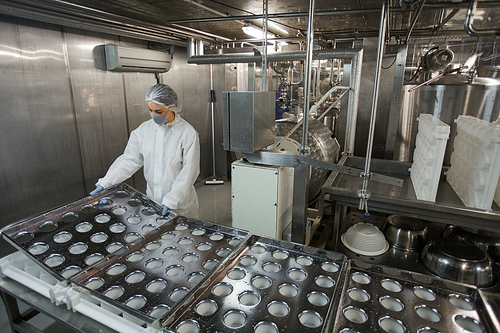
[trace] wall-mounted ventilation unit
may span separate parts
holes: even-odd
[[[104,47],[104,53],[106,69],[110,71],[133,72],[145,72],[156,73],[167,72],[171,66],[171,55],[165,52],[114,45],[115,44],[106,44]]]

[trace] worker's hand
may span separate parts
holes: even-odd
[[[163,206],[162,216],[165,216],[167,214],[170,209],[168,206],[164,205]]]
[[[104,190],[103,186],[99,185],[98,184],[95,190],[94,188],[94,190],[90,192],[90,196],[94,197],[97,196],[98,193]]]

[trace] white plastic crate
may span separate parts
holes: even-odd
[[[448,138],[449,138],[450,126],[440,120],[429,114],[421,114],[418,119],[418,131],[416,139],[416,146],[413,157],[413,163],[410,172],[410,176],[418,200],[435,201]]]
[[[500,174],[500,124],[496,123],[491,123],[469,116],[459,116],[455,121],[457,124],[457,136],[454,142],[454,150],[451,156],[451,166],[446,175],[447,180],[465,205],[469,207],[485,209],[490,209],[495,195]]]

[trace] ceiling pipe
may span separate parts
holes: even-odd
[[[404,42],[406,45],[408,42],[413,29],[424,6],[426,0],[421,0],[416,10],[412,19],[412,21],[406,35]]]
[[[466,16],[465,25],[465,31],[470,35],[475,36],[494,35],[498,35],[500,34],[500,30],[486,29],[477,29],[473,27],[474,17],[475,11],[478,4],[478,0],[469,0],[469,4]]]

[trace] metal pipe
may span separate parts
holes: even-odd
[[[213,89],[213,66],[214,65],[210,64],[210,90],[211,112],[211,118],[212,140],[212,156],[213,162],[212,160],[213,172],[213,177],[215,180],[216,176],[216,168],[215,147],[215,118],[214,109],[215,97],[215,93]]]
[[[412,21],[406,35],[405,42],[407,44],[409,40],[411,33],[422,10],[426,0],[421,0],[421,1],[418,6],[412,19]]]
[[[348,156],[354,156],[355,136],[357,119],[359,100],[359,92],[361,84],[361,74],[363,58],[363,52],[362,50],[352,59],[351,78],[351,86],[348,109],[349,111],[347,114],[346,128],[344,150],[344,154]]]
[[[432,30],[437,31],[443,28],[445,24],[459,12],[459,9],[455,9],[435,27],[433,28],[435,29]]]
[[[380,21],[378,49],[375,78],[375,82],[373,95],[371,116],[367,150],[363,180],[363,185],[361,191],[359,210],[365,209],[367,213],[367,200],[369,196],[367,190],[369,174],[370,174],[370,168],[374,133],[377,108],[380,79],[380,74],[384,52],[385,46],[385,34],[387,14],[385,7],[387,5],[386,0],[384,0],[382,8],[381,20]]]
[[[268,4],[267,0],[263,0],[263,31],[264,37],[262,43],[262,85],[261,89],[263,92],[267,91],[267,36],[267,27],[268,27],[267,23],[268,8]]]
[[[466,16],[465,23],[465,30],[469,35],[476,36],[492,35],[496,35],[500,34],[500,30],[478,29],[477,29],[473,27],[474,17],[475,11],[477,6],[478,0],[470,0]]]
[[[309,114],[308,116],[310,94],[311,72],[313,56],[314,36],[314,16],[315,0],[310,0],[309,3],[308,28],[307,33],[307,38],[306,69],[304,87],[304,96],[303,119],[303,129],[302,146],[300,149],[300,155],[308,155],[311,147],[308,147],[308,122]]]

